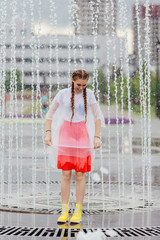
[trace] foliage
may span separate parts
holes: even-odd
[[[6,76],[5,85],[6,92],[11,92],[9,91],[15,92],[15,90],[17,91],[21,91],[22,89],[21,73],[17,68],[15,72],[14,69],[11,73],[11,71],[6,72]],[[11,79],[13,79],[12,82],[13,80],[13,84],[11,84]]]
[[[40,114],[41,114],[40,104],[39,102],[37,106],[35,101],[34,103],[33,110],[33,114],[37,114],[35,113]],[[24,110],[24,115],[31,114],[32,114],[32,105],[31,103],[25,111]]]
[[[121,105],[123,101],[123,103],[124,109],[128,109],[128,97],[130,97],[131,108],[133,112],[138,113],[136,114],[140,113],[140,105],[141,101],[140,90],[140,76],[138,72],[137,74],[127,80],[127,78],[125,75],[122,80],[122,78],[120,74],[117,75],[117,79],[113,81],[110,81],[110,103],[113,104],[116,102],[116,98],[119,105]],[[156,103],[156,76],[152,73],[151,72],[150,81],[150,100],[151,106],[152,116],[156,114],[154,114]],[[101,69],[99,69],[98,73],[98,77],[100,94],[101,98],[100,99],[102,103],[107,103],[103,97],[106,93],[107,96],[107,83],[105,74],[103,73]],[[142,77],[141,81],[143,82],[143,88],[145,87],[147,91],[148,89],[148,82],[147,78],[144,78],[147,76],[145,72],[145,66],[143,65],[142,73]],[[146,105],[148,105],[148,94],[147,92],[146,101]],[[128,90],[128,86],[130,90],[129,92]]]
[[[107,79],[104,73],[100,67],[98,70],[98,81],[99,83],[98,88],[100,91],[100,100],[103,104],[105,101],[105,96],[107,92]]]
[[[153,73],[151,73],[151,105],[157,106],[156,105],[156,82],[157,78],[156,80],[156,75],[153,75]],[[159,78],[160,80],[160,75]]]
[[[116,96],[117,97],[117,101],[119,105],[123,104],[124,109],[128,110],[128,85],[130,89],[129,94],[130,92],[130,98],[131,108],[133,112],[139,115],[140,113],[140,103],[141,99],[140,92],[140,76],[138,72],[137,74],[132,77],[129,78],[127,83],[127,78],[125,75],[122,80],[122,78],[120,74],[115,75],[118,77],[113,82],[111,78],[110,83],[110,96],[109,96],[111,104],[115,104],[116,100]],[[98,70],[98,88],[100,92],[100,102],[104,104],[107,104],[108,91],[108,85],[107,78],[105,74],[101,68],[99,69]],[[156,75],[152,73],[151,72],[150,93],[151,112],[152,116],[155,116],[156,104]],[[17,91],[20,91],[22,88],[21,79],[21,75],[20,73],[17,69],[16,72]],[[10,90],[10,85],[11,73],[10,70],[7,74],[6,83],[5,81],[6,91],[9,92]],[[143,69],[142,76],[143,86],[147,88],[148,88],[148,83],[145,78],[144,66]],[[32,105],[30,105],[24,114],[31,114],[32,112]],[[30,95],[32,94],[32,90],[25,90],[23,95]],[[38,114],[40,114],[40,106],[38,103]],[[36,112],[36,106],[34,103],[34,115]],[[92,89],[92,85],[91,84],[87,86],[88,88]],[[55,89],[53,95],[53,90],[52,92],[52,96],[56,94],[56,93]],[[149,104],[147,100],[146,105]],[[96,82],[95,84],[95,89],[96,87]],[[145,98],[148,99],[148,96]],[[15,91],[15,87],[14,85],[14,89]],[[36,93],[36,91],[33,92]]]
[[[105,99],[107,92],[107,80],[106,76],[101,68],[98,69],[97,83],[95,80],[94,85],[95,89],[97,89],[98,88],[100,95],[99,94],[100,100],[101,103],[105,103]],[[86,87],[91,89],[94,87],[91,85],[89,85]],[[91,74],[92,79],[93,78],[93,74]],[[98,81],[98,86],[97,84]]]

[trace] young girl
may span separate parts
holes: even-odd
[[[45,145],[51,146],[54,158],[57,159],[57,168],[62,169],[61,186],[62,210],[62,214],[58,219],[57,223],[66,223],[69,219],[68,206],[70,191],[70,185],[72,170],[75,169],[76,183],[76,205],[74,213],[70,221],[72,223],[81,223],[81,212],[83,200],[85,192],[85,172],[91,172],[91,158],[93,162],[94,153],[93,155],[94,149],[100,148],[101,143],[100,138],[101,118],[101,112],[94,95],[92,91],[87,88],[87,83],[90,75],[84,70],[78,70],[72,73],[72,83],[71,88],[67,88],[59,91],[55,97],[49,110],[46,116],[46,130]],[[59,109],[59,116],[57,113]]]

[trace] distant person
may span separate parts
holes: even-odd
[[[5,94],[5,117],[6,115],[7,102],[9,101],[9,98],[7,94]]]
[[[42,114],[46,114],[48,110],[48,99],[46,91],[45,91],[43,92],[42,93],[41,101],[42,107]]]
[[[7,110],[6,112],[7,105],[8,100],[9,102],[9,98],[6,92],[4,96],[3,94],[4,94],[1,88],[0,96],[1,102],[0,100],[1,108],[2,110],[3,108],[3,103],[4,105],[4,115],[6,118],[6,114]]]
[[[56,153],[55,149],[57,148],[56,163],[58,169],[62,169],[61,186],[62,209],[62,213],[57,222],[59,224],[64,224],[69,220],[68,207],[70,192],[70,185],[72,170],[75,170],[76,182],[76,205],[74,213],[70,221],[71,224],[77,224],[81,222],[81,212],[83,200],[85,192],[85,172],[91,172],[91,159],[93,160],[93,156],[94,149],[100,148],[101,144],[100,137],[100,132],[103,116],[95,98],[94,94],[91,90],[87,88],[87,83],[90,75],[84,70],[78,70],[72,73],[72,83],[71,87],[60,90],[55,97],[49,110],[46,116],[46,129],[45,144],[52,147],[53,153]]]

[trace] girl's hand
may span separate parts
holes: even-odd
[[[94,149],[100,148],[101,144],[100,138],[96,137],[94,137]]]
[[[45,142],[45,145],[51,146],[52,144],[51,132],[47,132],[46,135],[44,142]]]

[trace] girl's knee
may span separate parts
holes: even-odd
[[[83,172],[77,172],[75,173],[76,177],[76,180],[83,180],[85,177],[85,173]]]
[[[67,171],[63,170],[62,173],[62,178],[66,180],[66,181],[71,179],[72,171]]]

